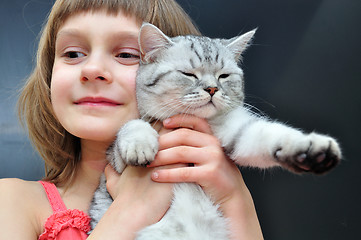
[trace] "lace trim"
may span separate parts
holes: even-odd
[[[76,228],[86,233],[90,231],[90,217],[82,211],[75,209],[72,210],[68,209],[68,210],[56,212],[51,215],[47,220],[45,224],[45,229],[44,233],[39,236],[38,240],[54,240],[57,235],[64,229],[71,227]]]

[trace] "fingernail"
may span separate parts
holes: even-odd
[[[168,118],[164,120],[163,123],[164,124],[169,124],[171,122],[171,118]]]
[[[158,179],[159,177],[159,173],[156,171],[155,170],[152,174],[152,179]]]

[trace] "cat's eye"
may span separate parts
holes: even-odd
[[[219,79],[224,79],[229,77],[229,74],[221,74],[219,77]]]
[[[182,74],[188,77],[192,77],[196,79],[198,79],[196,75],[192,73],[180,71]]]

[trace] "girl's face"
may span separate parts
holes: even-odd
[[[56,39],[56,51],[51,82],[51,101],[57,118],[65,129],[72,134],[82,139],[97,141],[109,142],[113,140],[117,131],[123,124],[132,119],[138,118],[135,94],[135,78],[139,60],[139,51],[137,39],[140,25],[135,18],[125,16],[121,13],[116,16],[108,15],[104,12],[98,11],[93,13],[89,12],[76,14],[68,18],[58,32]]]

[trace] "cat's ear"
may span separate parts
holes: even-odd
[[[236,60],[239,61],[241,58],[241,54],[250,46],[254,35],[257,29],[254,29],[240,36],[232,38],[227,41],[227,48],[229,48],[234,54]]]
[[[149,62],[153,62],[161,52],[162,49],[164,49],[169,46],[173,44],[170,38],[165,35],[162,31],[155,26],[149,23],[143,23],[143,24],[140,30],[139,37],[138,41],[139,41],[140,52],[141,54],[141,59],[142,61],[147,63]]]

